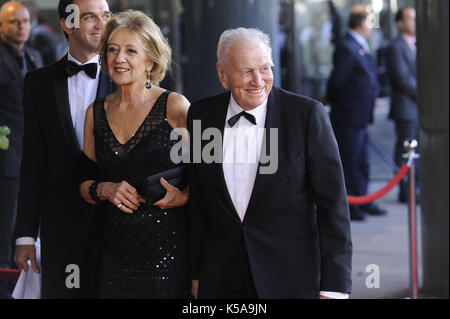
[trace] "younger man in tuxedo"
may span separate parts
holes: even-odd
[[[76,266],[80,267],[84,257],[87,234],[86,224],[77,206],[73,201],[71,190],[73,172],[83,144],[83,136],[85,113],[87,108],[95,99],[107,96],[110,92],[110,82],[106,74],[101,73],[98,64],[99,59],[96,52],[102,28],[111,15],[107,2],[103,0],[60,0],[58,8],[61,24],[69,43],[69,53],[59,61],[27,75],[25,79],[24,92],[25,126],[23,161],[21,171],[17,222],[15,227],[16,249],[15,261],[21,269],[27,269],[27,260],[31,261],[32,271],[39,272],[36,262],[35,240],[39,234],[41,241],[42,288],[41,294],[42,298],[73,298],[80,297],[81,290],[66,284],[66,279],[70,274],[81,275],[73,272]],[[73,5],[79,8],[79,17],[75,9]]]

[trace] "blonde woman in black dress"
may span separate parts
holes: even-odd
[[[99,47],[102,69],[107,72],[119,89],[101,101],[96,101],[87,111],[85,124],[84,155],[99,167],[98,180],[87,180],[82,183],[80,189],[83,200],[93,205],[103,205],[101,224],[97,223],[94,229],[100,239],[100,252],[95,259],[95,269],[91,294],[98,298],[185,298],[190,296],[190,282],[188,270],[187,239],[187,214],[184,208],[188,200],[187,189],[178,189],[162,179],[161,183],[167,191],[165,197],[155,203],[146,202],[142,185],[146,177],[175,168],[180,165],[172,163],[169,150],[176,142],[169,139],[173,128],[185,128],[187,112],[190,104],[184,96],[166,90],[156,85],[162,80],[171,61],[171,50],[157,25],[144,13],[137,11],[126,11],[115,16],[105,25]]]

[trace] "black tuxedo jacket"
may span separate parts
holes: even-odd
[[[24,80],[18,65],[14,57],[5,46],[5,45],[0,39],[0,126],[5,125],[11,129],[11,133],[8,137],[10,141],[10,145],[8,151],[0,151],[0,178],[4,177],[9,178],[18,178],[20,173],[20,169],[22,146],[22,142],[24,126],[23,120],[22,93]],[[42,59],[40,55],[37,51],[25,47],[25,54],[30,64],[28,69],[33,70],[42,67]]]
[[[257,174],[252,195],[243,222],[239,218],[228,192],[224,178],[222,163],[193,163],[189,165],[190,190],[191,250],[192,278],[200,280],[199,298],[220,298],[223,294],[240,241],[244,240],[248,252],[253,280],[260,298],[318,298],[320,290],[351,293],[351,259],[352,249],[348,205],[342,169],[337,146],[327,115],[319,102],[274,87],[268,99],[266,122],[266,129],[278,128],[278,171],[271,175]],[[230,97],[230,92],[192,103],[188,115],[188,130],[193,138],[193,120],[201,120],[202,130],[212,127],[223,131]],[[202,146],[210,142],[203,141]]]
[[[74,199],[72,191],[72,181],[75,165],[81,151],[77,141],[71,117],[68,95],[68,84],[65,68],[67,56],[53,64],[27,74],[24,86],[24,97],[25,125],[23,158],[21,170],[17,221],[15,229],[15,238],[27,236],[36,238],[40,230],[42,274],[42,298],[63,298],[78,297],[81,289],[68,289],[65,283],[67,275],[66,267],[72,263],[81,267],[84,254],[87,232],[87,224]],[[101,73],[98,87],[97,98],[103,98],[110,93],[110,84],[108,75]]]

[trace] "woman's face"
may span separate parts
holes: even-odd
[[[123,29],[114,33],[110,39],[107,48],[107,56],[108,72],[110,77],[118,86],[129,85],[137,81],[144,87],[144,85],[147,79],[147,71],[151,70],[152,64],[146,55],[142,41],[139,35],[135,32],[128,29]]]

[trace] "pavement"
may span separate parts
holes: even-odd
[[[387,210],[388,214],[384,216],[370,216],[363,222],[352,221],[351,226],[352,230],[353,252],[352,271],[353,289],[350,299],[384,299],[411,298],[410,271],[409,216],[408,204],[398,203],[398,187],[396,187],[376,202],[380,207]],[[395,140],[394,122],[388,119],[389,105],[389,99],[378,99],[375,111],[375,122],[369,128],[371,141],[375,146],[370,149],[371,173],[371,179],[368,191],[371,193],[383,187],[394,175],[392,167],[385,156],[392,158]],[[418,253],[418,265],[419,285],[421,282],[421,278],[420,219],[420,205],[417,205],[416,210]],[[380,151],[385,154],[384,158],[379,155]],[[374,276],[379,273],[379,282]],[[377,146],[378,152],[373,148]]]

